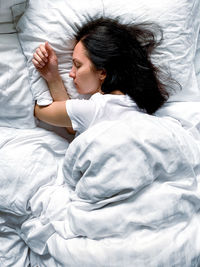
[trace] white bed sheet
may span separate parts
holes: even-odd
[[[31,128],[35,127],[35,122],[33,114],[34,102],[32,94],[30,88],[28,73],[25,56],[23,54],[19,43],[17,33],[8,34],[4,34],[0,34],[0,59],[1,57],[0,66],[0,126],[19,128]]]
[[[198,84],[199,88],[200,91],[200,30],[199,33],[197,44],[197,48],[195,56],[195,68],[197,79]]]
[[[11,7],[17,5],[21,3],[25,3],[27,1],[25,0],[0,0],[0,23],[12,23],[13,21],[13,17],[11,9]]]

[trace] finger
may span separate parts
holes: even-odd
[[[39,50],[39,52],[42,57],[47,58],[48,57],[48,53],[46,48],[45,45],[41,44],[39,47],[40,52]]]
[[[54,53],[54,50],[53,49],[47,41],[46,40],[45,45],[46,51],[50,53]]]
[[[33,58],[32,61],[32,62],[37,69],[39,68],[39,69],[43,68],[43,67],[38,61]]]
[[[44,66],[42,66],[38,63],[39,62],[34,59],[32,59],[32,63],[33,63],[36,69],[40,69]]]
[[[45,64],[45,60],[44,62],[43,59],[39,56],[37,52],[33,54],[33,58],[42,66],[46,65]]]
[[[46,50],[44,46],[45,45],[39,45],[41,46],[37,48],[36,51],[36,52],[41,59],[45,62],[49,61],[48,60],[46,55],[47,53],[46,54]]]

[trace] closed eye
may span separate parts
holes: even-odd
[[[73,64],[76,68],[80,68],[82,64],[78,61],[73,59]]]

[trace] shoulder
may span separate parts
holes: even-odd
[[[79,112],[84,113],[88,111],[88,110],[92,110],[97,108],[96,103],[98,103],[99,97],[100,96],[96,96],[96,94],[87,99],[70,99],[66,101],[66,107],[67,111],[71,114],[78,114]]]
[[[91,124],[97,116],[97,115],[101,109],[102,104],[102,99],[99,93],[99,95],[94,94],[90,99],[71,99],[66,101],[66,107],[67,113],[70,118],[72,123],[73,129],[79,132],[80,133],[84,132]]]

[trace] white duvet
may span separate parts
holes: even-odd
[[[121,121],[103,122],[96,125],[75,139],[70,145],[64,158],[64,151],[67,147],[66,142],[60,139],[51,138],[51,134],[36,129],[26,132],[23,139],[23,130],[18,133],[7,134],[8,128],[1,132],[1,142],[0,172],[1,186],[0,190],[1,232],[5,229],[12,229],[21,241],[17,243],[21,255],[27,255],[25,242],[32,249],[31,257],[32,266],[112,266],[118,267],[137,266],[162,266],[166,267],[179,266],[184,267],[199,266],[200,244],[199,218],[200,196],[199,188],[200,178],[200,146],[198,141],[194,139],[191,133],[183,129],[176,120],[149,116],[135,111],[133,116]],[[7,155],[13,159],[13,163],[10,168],[6,165]],[[2,228],[9,213],[10,218],[7,228]],[[31,156],[31,164],[28,163]],[[10,148],[13,152],[11,157]]]
[[[29,263],[29,255],[27,246],[20,237],[17,232],[16,229],[21,226],[22,222],[30,216],[31,212],[29,201],[31,199],[41,186],[46,186],[49,184],[58,184],[62,183],[57,177],[64,156],[68,145],[67,141],[50,132],[40,128],[26,129],[17,129],[4,127],[0,127],[0,267],[15,267],[26,267]]]

